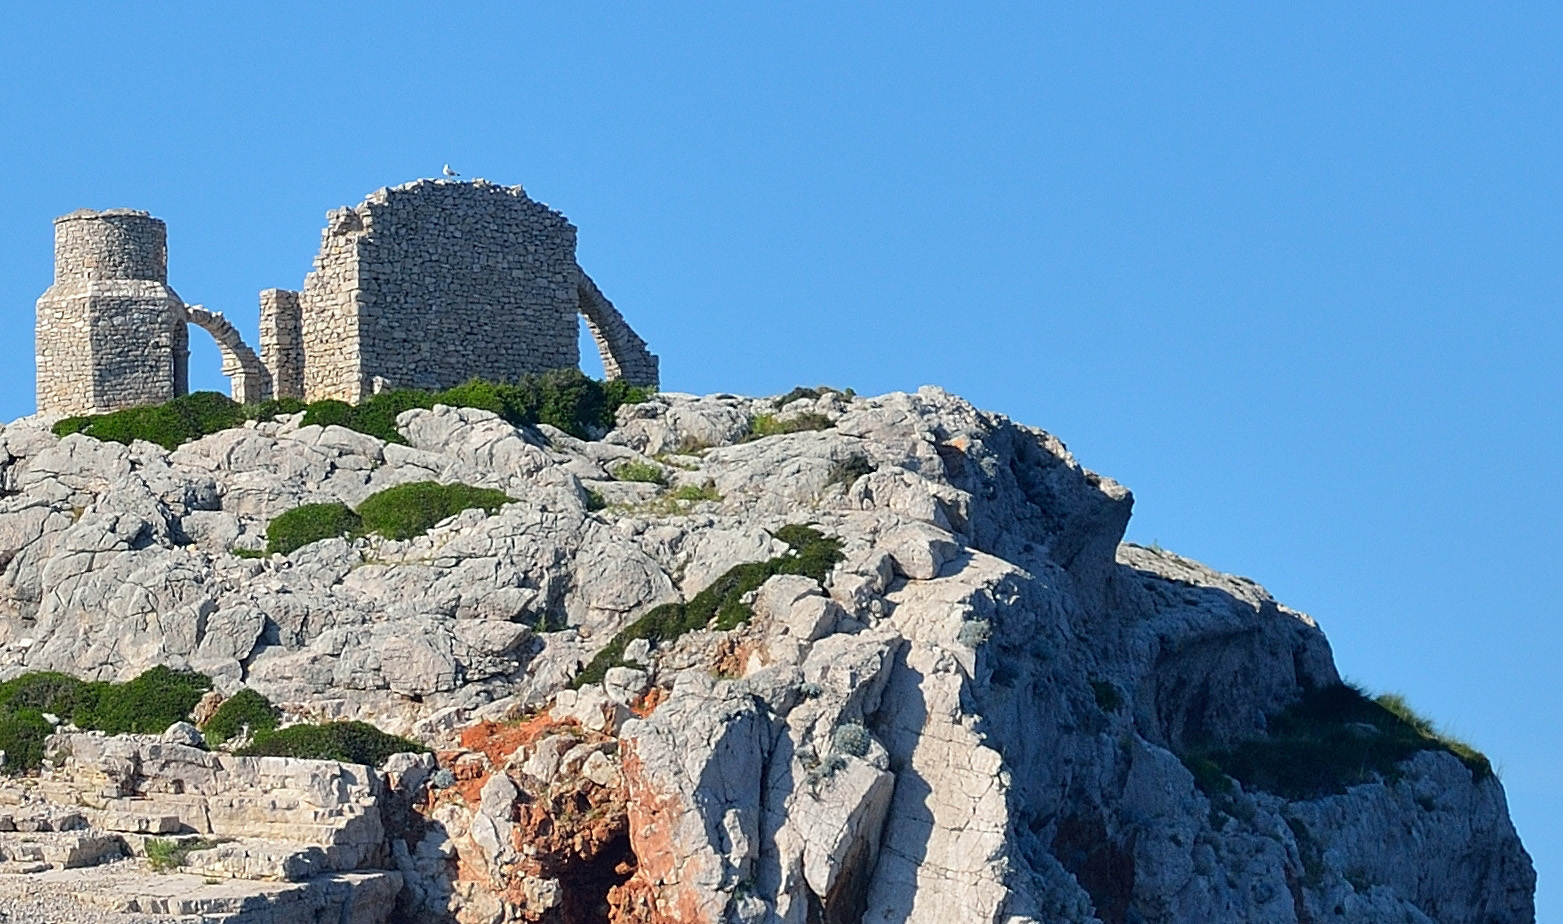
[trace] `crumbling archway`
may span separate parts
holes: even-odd
[[[580,270],[577,288],[580,312],[584,317],[598,347],[607,380],[622,379],[633,385],[655,388],[659,385],[659,359],[650,352],[644,340],[633,331],[623,317],[584,271]]]
[[[209,333],[218,346],[222,360],[221,373],[229,378],[232,399],[240,403],[256,403],[271,398],[273,392],[271,376],[256,354],[243,340],[239,332],[220,312],[212,312],[199,305],[189,305],[185,307],[187,321]]]

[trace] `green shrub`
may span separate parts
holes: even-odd
[[[721,501],[722,497],[716,490],[714,481],[708,480],[701,485],[684,485],[674,491],[671,495],[672,499],[684,502]]]
[[[253,743],[237,752],[240,756],[275,756],[356,763],[378,768],[392,755],[400,753],[427,753],[430,749],[416,742],[386,733],[367,723],[351,721],[296,725],[256,734]]]
[[[475,380],[441,391],[398,389],[373,395],[357,406],[331,400],[310,404],[303,420],[304,425],[339,425],[391,442],[405,443],[395,425],[396,417],[407,410],[445,405],[491,411],[515,426],[534,426],[545,423],[584,439],[612,427],[618,406],[646,401],[649,391],[619,381],[601,382],[589,378],[576,369],[563,369],[527,376],[513,384]]]
[[[183,867],[190,853],[211,849],[220,843],[217,839],[197,838],[182,842],[167,838],[154,837],[147,840],[143,848],[150,868],[155,872],[164,873]]]
[[[636,482],[649,483],[665,486],[667,482],[667,475],[661,467],[654,464],[636,461],[630,461],[622,464],[614,468],[611,472],[615,480],[627,482]]]
[[[101,684],[93,684],[62,673],[54,672],[36,672],[22,675],[0,684],[0,712],[24,709],[34,709],[67,718],[95,705]]]
[[[864,453],[854,453],[847,458],[833,463],[828,476],[827,484],[839,484],[846,488],[850,488],[855,481],[860,477],[873,473],[876,469]]]
[[[502,491],[459,484],[446,485],[433,482],[419,482],[391,487],[372,495],[359,505],[358,513],[364,529],[392,539],[405,540],[421,535],[438,523],[467,509],[479,508],[491,513],[514,500]]]
[[[1092,680],[1090,682],[1095,700],[1099,708],[1105,712],[1116,712],[1124,706],[1124,698],[1116,686],[1110,682],[1102,680]]]
[[[785,419],[779,419],[773,415],[767,414],[756,415],[751,421],[749,429],[742,441],[747,442],[770,436],[808,431],[824,430],[833,427],[834,423],[824,415],[812,412],[807,412]]]
[[[752,612],[742,598],[776,574],[802,574],[823,582],[831,569],[842,557],[840,541],[825,536],[809,526],[789,525],[777,530],[775,536],[790,547],[789,552],[766,561],[740,564],[727,571],[686,603],[669,603],[653,608],[615,636],[574,679],[573,688],[601,682],[608,669],[623,665],[624,650],[633,640],[644,639],[654,644],[671,641],[689,632],[711,625],[720,630],[730,630],[752,618]]]
[[[1430,723],[1410,711],[1399,696],[1372,700],[1354,686],[1342,684],[1306,692],[1296,703],[1270,718],[1266,735],[1223,749],[1195,749],[1183,755],[1186,766],[1199,767],[1195,780],[1208,790],[1217,773],[1236,779],[1249,789],[1259,789],[1290,799],[1308,799],[1344,791],[1350,786],[1376,779],[1395,779],[1398,764],[1422,750],[1447,750],[1461,759],[1477,781],[1492,774],[1489,761],[1469,746],[1436,733]]]
[[[125,683],[90,682],[54,672],[27,673],[0,684],[0,749],[6,752],[5,772],[10,774],[36,769],[42,760],[44,740],[54,729],[42,715],[48,713],[84,729],[103,731],[110,734],[131,733],[159,734],[176,722],[185,720],[212,684],[204,675],[158,666]]]
[[[177,671],[159,665],[123,684],[99,684],[95,701],[73,714],[72,721],[80,727],[99,730],[111,735],[127,733],[159,734],[176,722],[186,720],[212,684],[208,677],[195,672]]]
[[[586,510],[589,512],[599,511],[607,508],[608,503],[605,497],[599,492],[593,489],[586,489],[585,493],[586,499]]]
[[[248,419],[242,406],[215,392],[196,392],[159,405],[131,408],[107,414],[63,419],[53,428],[56,435],[64,436],[73,433],[81,433],[97,439],[128,444],[137,439],[149,441],[171,450],[190,440],[240,424]]]
[[[208,745],[216,747],[238,735],[247,727],[253,736],[274,730],[278,724],[279,712],[266,697],[251,689],[244,688],[222,703],[202,729]]]
[[[330,538],[359,535],[362,528],[362,521],[359,515],[341,503],[319,503],[304,505],[279,515],[268,526],[266,532],[268,554],[289,554],[308,544]]]
[[[8,710],[0,714],[0,748],[5,754],[4,773],[11,774],[33,770],[40,766],[44,755],[44,741],[54,731],[53,726],[43,718],[41,709],[23,708],[12,711]]]

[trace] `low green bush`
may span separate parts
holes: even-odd
[[[56,423],[52,432],[61,437],[74,433],[81,433],[97,439],[128,444],[137,439],[155,443],[171,450],[186,442],[239,425],[248,420],[269,420],[280,414],[296,412],[304,408],[303,403],[292,399],[275,400],[253,405],[241,405],[216,392],[196,392],[159,405],[131,408],[106,414],[66,418]]]
[[[303,759],[332,760],[366,765],[378,768],[392,755],[400,753],[428,753],[428,748],[411,740],[388,734],[368,723],[350,721],[315,724],[301,724],[256,734],[253,743],[237,752],[241,756],[277,756]]]
[[[1398,695],[1371,699],[1355,686],[1342,684],[1306,692],[1296,703],[1269,719],[1266,735],[1223,749],[1194,749],[1183,755],[1184,762],[1195,772],[1197,782],[1209,792],[1221,776],[1236,779],[1249,789],[1258,789],[1290,799],[1309,799],[1344,791],[1350,786],[1376,779],[1395,779],[1398,764],[1422,750],[1445,750],[1460,758],[1478,781],[1493,773],[1487,758],[1464,743],[1437,733],[1431,723],[1412,712]]]
[[[247,727],[252,736],[273,730],[277,727],[279,719],[278,710],[264,695],[245,687],[223,702],[202,728],[204,736],[209,746],[216,747],[237,736]]]
[[[43,716],[46,712],[84,729],[103,731],[110,734],[131,733],[157,734],[187,717],[211,686],[210,679],[200,674],[174,670],[161,666],[152,668],[125,684],[85,681],[55,671],[25,674],[0,684],[0,750],[7,752],[4,772],[12,774],[36,769],[42,760],[44,740],[54,728]]]
[[[362,529],[362,518],[345,505],[338,503],[320,503],[305,505],[285,512],[274,519],[268,526],[266,532],[268,554],[288,554],[308,544],[330,538],[358,535]]]
[[[438,523],[467,509],[479,508],[491,513],[514,500],[502,491],[459,484],[442,484],[435,482],[419,482],[395,486],[376,493],[362,502],[357,510],[364,529],[392,539],[403,540],[422,535]]]
[[[623,665],[624,650],[633,640],[644,639],[654,644],[671,641],[691,631],[713,625],[718,630],[730,630],[747,621],[754,614],[742,598],[760,587],[769,577],[779,574],[803,574],[822,582],[842,557],[841,542],[805,525],[788,525],[776,531],[775,536],[791,548],[784,554],[765,561],[740,564],[730,569],[685,603],[670,603],[655,607],[617,634],[574,679],[573,686],[578,689],[589,684],[600,683],[610,668]]]
[[[613,478],[618,481],[650,483],[663,486],[667,485],[667,476],[664,470],[659,466],[654,464],[636,461],[631,461],[619,465],[612,470]]]
[[[111,735],[127,733],[159,734],[176,722],[185,720],[212,685],[210,678],[198,673],[157,666],[122,684],[101,684],[92,705],[77,710],[72,719],[79,727],[99,730]]]
[[[337,537],[357,538],[368,533],[375,533],[391,539],[404,540],[421,535],[443,520],[469,509],[481,509],[491,513],[514,500],[502,491],[459,484],[442,484],[435,482],[418,482],[386,488],[364,500],[355,511],[340,503],[309,504],[286,512],[274,519],[266,530],[267,554],[289,554],[310,543]]]
[[[441,391],[398,389],[372,396],[359,405],[328,399],[307,404],[291,397],[243,406],[216,392],[197,392],[157,405],[132,408],[107,414],[70,417],[56,423],[52,432],[61,437],[75,433],[127,444],[139,438],[172,450],[183,443],[239,425],[248,420],[266,421],[283,414],[304,412],[303,425],[338,425],[391,442],[405,443],[395,426],[396,417],[404,411],[444,404],[492,411],[516,426],[546,423],[584,439],[613,426],[618,407],[645,401],[651,392],[619,380],[604,382],[591,379],[574,368],[526,376],[515,384],[474,381]]]
[[[303,420],[304,425],[339,425],[391,442],[406,442],[395,427],[396,417],[407,410],[445,405],[491,411],[516,427],[548,424],[583,439],[613,426],[617,409],[622,405],[642,402],[650,395],[648,390],[632,386],[620,380],[601,382],[587,377],[576,369],[560,369],[537,375],[529,375],[512,384],[476,380],[443,390],[398,389],[374,395],[357,406],[330,400],[310,404]]]
[[[811,412],[807,412],[782,420],[771,414],[757,414],[751,421],[749,429],[742,441],[747,442],[770,436],[828,429],[835,425],[826,415]]]
[[[0,713],[0,748],[5,754],[4,773],[11,774],[36,769],[40,766],[44,755],[44,741],[53,731],[53,726],[43,718],[41,709],[24,708]]]

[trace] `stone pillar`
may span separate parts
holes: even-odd
[[[304,355],[301,334],[301,315],[300,292],[273,288],[260,291],[260,360],[270,373],[274,397],[303,399],[304,395]]]
[[[183,303],[167,284],[166,225],[143,211],[117,209],[98,212],[83,209],[55,219],[55,281],[37,302],[36,356],[39,411],[52,414],[100,413],[137,405],[164,402],[183,393],[187,377],[188,340]]]

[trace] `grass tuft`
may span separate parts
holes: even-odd
[[[751,421],[749,429],[741,442],[748,442],[771,436],[809,431],[817,431],[831,428],[835,425],[827,416],[813,412],[807,412],[781,420],[772,414],[757,414]]]
[[[654,464],[636,461],[630,461],[622,464],[614,468],[611,473],[616,481],[629,482],[649,483],[663,486],[667,485],[667,475],[661,467]]]

